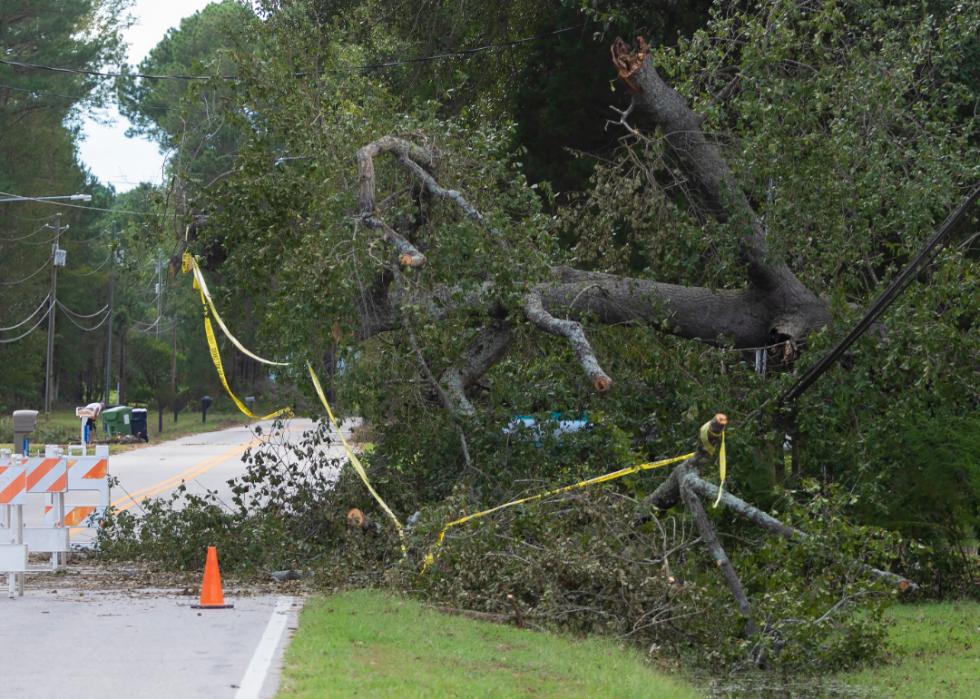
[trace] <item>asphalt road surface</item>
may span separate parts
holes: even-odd
[[[61,589],[54,593],[50,590],[28,590],[23,598],[0,598],[0,698],[35,699],[64,694],[83,697],[126,697],[134,699],[269,699],[276,694],[284,649],[292,629],[296,629],[300,600],[287,597],[234,598],[234,609],[194,610],[190,599],[165,593],[132,595],[118,591],[83,592]]]
[[[167,498],[183,484],[187,493],[202,495],[215,490],[220,500],[228,505],[232,504],[229,480],[243,474],[246,467],[241,458],[247,450],[285,442],[300,443],[305,431],[313,429],[313,423],[305,419],[293,419],[284,424],[282,432],[271,433],[273,422],[265,422],[208,433],[193,435],[170,441],[144,445],[123,453],[109,456],[107,473],[120,481],[111,491],[111,502],[116,511],[129,510],[138,515],[141,503],[148,498]],[[43,494],[30,494],[24,509],[26,526],[43,526]],[[66,493],[66,506],[98,504],[98,494],[93,492]],[[71,534],[72,546],[86,546],[94,540],[94,529],[74,528]],[[345,452],[338,441],[335,445],[321,450],[327,457],[341,459]],[[350,439],[351,420],[340,424],[346,438]]]
[[[120,590],[44,589],[41,580],[28,587],[23,597],[9,598],[0,592],[0,698],[34,699],[64,692],[82,696],[131,697],[139,699],[267,699],[275,695],[283,653],[301,605],[300,598],[266,596],[225,598],[235,604],[233,609],[195,610],[191,606],[197,600],[172,590]],[[245,472],[242,456],[248,449],[284,441],[298,443],[313,424],[308,420],[291,420],[277,433],[270,433],[271,423],[235,428],[148,445],[109,457],[108,473],[120,480],[109,498],[116,509],[138,512],[145,498],[167,497],[183,483],[191,494],[216,490],[221,501],[231,503],[229,480]],[[43,495],[28,495],[24,522],[29,526],[43,526]],[[72,544],[84,546],[94,539],[93,529],[72,529]],[[344,449],[338,444],[322,449],[327,457],[344,458]],[[83,493],[68,493],[68,504],[90,504]],[[348,440],[350,422],[341,425]]]

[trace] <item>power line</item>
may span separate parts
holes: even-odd
[[[146,329],[130,328],[133,332],[144,333],[157,333],[157,329],[152,326]],[[159,333],[166,333],[172,330],[178,323],[174,322],[169,326],[159,329]],[[156,324],[152,324],[155,326]]]
[[[86,100],[90,98],[89,96],[71,96],[39,90],[31,90],[22,88],[18,88],[8,85],[0,84],[0,89],[7,89],[22,92],[26,92],[35,95],[46,95],[70,100],[79,101]],[[179,108],[158,107],[140,104],[141,109],[146,109],[162,111],[184,111]],[[189,110],[193,112],[206,113],[206,110]]]
[[[806,391],[822,374],[826,372],[847,349],[869,329],[872,325],[891,305],[894,301],[914,280],[917,273],[939,254],[949,236],[980,197],[980,185],[978,185],[943,223],[932,237],[922,246],[917,254],[894,279],[891,283],[874,301],[860,320],[838,344],[825,354],[800,377],[780,398],[778,404],[782,405],[792,402]]]
[[[22,283],[27,281],[35,276],[45,269],[52,258],[48,258],[42,266],[36,271],[27,277],[17,281],[11,282],[0,282],[0,285],[14,285]]]
[[[450,57],[476,54],[497,48],[507,47],[553,36],[577,29],[601,23],[600,21],[592,21],[549,32],[534,35],[517,40],[497,43],[471,49],[417,58],[374,64],[336,68],[332,72],[349,72],[397,66],[432,61]],[[202,76],[174,74],[168,75],[158,75],[134,73],[108,73],[56,67],[10,61],[0,60],[0,64],[62,73],[77,74],[102,78],[136,78],[154,80],[166,80],[170,79],[204,81],[217,79],[235,81],[240,81],[244,78],[237,76]],[[329,71],[320,70],[293,73],[293,77],[303,77],[322,74]]]
[[[110,256],[105,259],[98,267],[86,273],[79,273],[70,271],[66,269],[65,272],[73,276],[80,277],[90,276],[90,275],[94,274],[103,268],[107,262],[111,259],[111,253]]]
[[[36,310],[32,314],[22,321],[16,325],[10,327],[4,328],[0,328],[0,331],[8,331],[13,330],[25,324],[31,320],[38,312],[44,308],[48,301],[50,297],[50,292]]]
[[[74,312],[69,309],[58,299],[57,303],[65,312],[78,318],[85,319],[89,319],[99,315],[108,310],[108,304],[98,311],[92,314],[88,315],[79,314]]]
[[[49,227],[48,225],[44,225],[39,228],[33,232],[27,235],[20,238],[15,238],[11,239],[7,238],[0,238],[0,242],[17,242],[25,240],[35,235],[40,232]]]
[[[20,336],[9,340],[0,340],[0,344],[11,343],[22,339],[33,332],[47,318],[50,312],[50,306],[49,309],[38,321],[32,328]]]
[[[46,221],[56,217],[59,214],[52,214],[52,215],[40,218],[32,218],[19,216],[15,214],[8,212],[4,212],[4,215],[21,220],[26,221],[34,222],[41,221]]]
[[[33,242],[29,242],[23,244],[30,245],[45,245],[55,241],[57,238],[57,236],[54,237],[45,241]]]
[[[97,329],[103,325],[109,317],[110,313],[106,313],[102,320],[95,326],[91,328],[84,328],[71,317],[71,315],[66,315],[66,318],[74,325],[84,332],[91,332]],[[56,301],[57,305],[63,310],[70,314],[71,313],[60,301]],[[107,306],[102,310],[107,310],[109,306]]]

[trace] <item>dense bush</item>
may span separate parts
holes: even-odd
[[[307,432],[304,443],[296,446],[276,437],[246,457],[246,476],[232,483],[236,495],[233,507],[220,502],[214,494],[147,502],[138,518],[129,511],[109,516],[100,533],[100,552],[105,559],[146,560],[180,570],[201,569],[207,546],[220,546],[224,569],[262,573],[285,568],[314,571],[324,586],[384,586],[415,594],[435,604],[485,612],[509,612],[507,595],[515,595],[531,622],[580,634],[609,634],[640,646],[652,656],[688,657],[713,669],[764,666],[816,671],[847,667],[873,660],[884,652],[881,610],[895,595],[855,569],[854,561],[882,567],[901,563],[904,549],[897,537],[881,530],[850,525],[843,513],[855,504],[852,494],[811,484],[806,491],[781,493],[779,515],[811,535],[805,542],[790,545],[730,519],[724,508],[710,511],[727,535],[725,545],[746,586],[760,632],[750,638],[712,559],[700,548],[698,533],[685,512],[658,514],[645,510],[634,495],[642,481],[600,486],[510,508],[450,529],[441,548],[434,545],[445,523],[490,506],[474,489],[461,483],[442,504],[423,508],[406,523],[406,554],[394,529],[350,468],[337,475],[338,462],[323,456],[330,441],[322,426]],[[369,475],[382,496],[402,512],[407,482],[395,468],[374,465]],[[366,533],[347,527],[347,512],[356,506],[381,526]],[[430,553],[434,564],[422,570]]]

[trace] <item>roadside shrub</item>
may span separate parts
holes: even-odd
[[[405,518],[405,546],[352,469],[344,468],[323,425],[308,430],[298,445],[276,436],[243,457],[246,475],[231,482],[235,500],[223,504],[215,493],[193,497],[180,490],[170,499],[144,503],[138,517],[131,510],[109,515],[99,533],[101,554],[105,559],[153,561],[171,570],[203,569],[207,546],[219,546],[224,569],[249,572],[297,569],[314,573],[324,587],[383,587],[419,596],[436,605],[483,612],[509,613],[512,594],[531,623],[577,634],[612,636],[643,648],[653,659],[686,659],[713,671],[763,667],[822,673],[873,661],[885,651],[882,610],[896,594],[857,569],[856,562],[881,568],[911,564],[903,557],[911,548],[884,530],[853,526],[843,514],[857,503],[848,492],[811,483],[803,490],[778,495],[778,516],[809,534],[805,541],[793,543],[766,535],[720,508],[708,510],[748,594],[759,633],[746,637],[746,625],[713,561],[699,544],[699,533],[685,512],[654,513],[644,508],[626,483],[594,487],[503,510],[449,529],[442,547],[434,547],[444,524],[501,502],[482,502],[480,490],[459,482],[448,499]],[[381,459],[368,467],[373,485],[396,511],[405,513],[413,501],[399,471]],[[365,532],[347,525],[347,512],[355,506],[380,526]],[[423,562],[432,553],[434,563],[423,572]]]
[[[747,589],[759,634],[746,638],[746,626],[712,560],[698,545],[698,530],[685,514],[655,515],[613,486],[579,491],[537,503],[517,506],[449,529],[432,570],[420,575],[410,568],[396,570],[390,577],[392,585],[416,591],[435,604],[487,612],[510,612],[507,595],[514,595],[532,620],[578,634],[603,633],[641,646],[652,656],[685,656],[713,670],[762,666],[817,672],[846,668],[875,660],[886,650],[881,613],[895,593],[856,569],[855,562],[884,566],[897,557],[900,541],[883,530],[852,526],[840,515],[850,497],[812,485],[809,490],[785,495],[786,517],[809,534],[805,542],[792,544],[728,522],[726,513],[718,512],[725,547]],[[467,506],[468,494],[460,489],[445,505],[427,512],[413,539],[435,541],[443,523],[474,509]]]

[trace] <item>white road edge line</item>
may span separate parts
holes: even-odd
[[[288,620],[288,614],[292,606],[293,597],[281,597],[277,601],[271,617],[263,635],[254,653],[240,685],[234,699],[258,699],[280,640]]]

